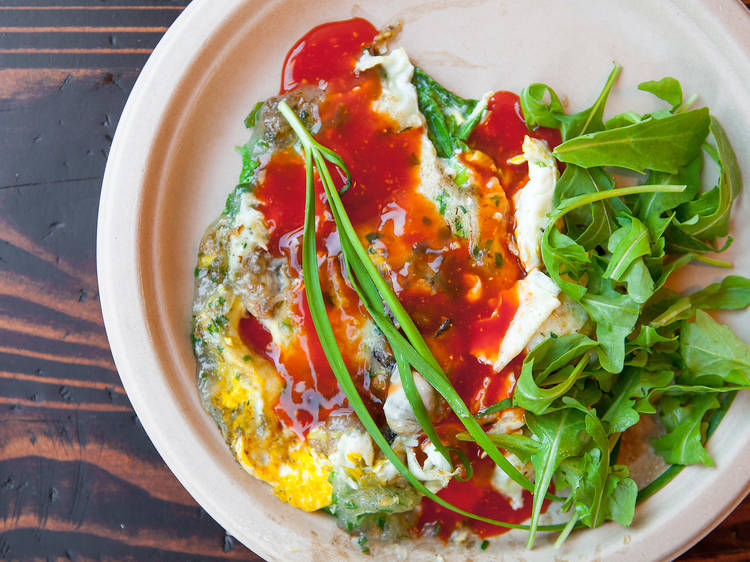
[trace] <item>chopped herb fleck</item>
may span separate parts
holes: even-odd
[[[368,242],[372,244],[373,243],[377,240],[380,239],[381,235],[377,232],[369,232],[365,237]]]
[[[363,553],[369,553],[370,549],[368,544],[368,540],[366,536],[361,536],[357,541],[360,548]]]
[[[467,183],[468,179],[468,170],[463,167],[459,170],[458,170],[454,181],[457,186],[463,186]]]
[[[462,238],[466,238],[466,236],[464,228],[462,222],[457,217],[454,222],[455,232],[456,236]]]
[[[499,253],[495,253],[494,256],[494,262],[497,267],[502,267],[504,262],[503,256]]]
[[[488,540],[483,540],[481,544],[480,545],[480,549],[482,550],[486,550],[488,547],[490,543]]]
[[[244,362],[248,362],[251,361],[251,356],[248,354],[244,356],[243,359]]]
[[[441,215],[444,215],[447,209],[447,204],[446,199],[448,196],[447,190],[442,189],[436,198],[439,205],[439,211]]]

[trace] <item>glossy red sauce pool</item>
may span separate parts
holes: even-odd
[[[342,156],[352,174],[354,184],[341,198],[364,247],[388,270],[388,279],[461,397],[474,413],[511,395],[522,358],[516,359],[501,374],[477,360],[480,350],[497,348],[518,306],[513,284],[524,274],[507,245],[512,223],[484,220],[498,212],[499,199],[505,200],[527,180],[526,166],[507,165],[507,159],[519,153],[526,130],[515,94],[498,91],[488,104],[488,115],[468,140],[469,147],[487,154],[467,162],[483,181],[480,219],[493,226],[480,232],[481,247],[487,258],[477,259],[478,248],[452,233],[435,204],[418,192],[423,127],[403,130],[395,121],[371,109],[381,92],[378,69],[356,72],[355,65],[364,48],[377,34],[368,21],[359,18],[320,25],[302,37],[288,53],[282,74],[282,94],[303,85],[318,85],[326,91],[319,108],[321,127],[315,138]],[[292,321],[298,337],[295,344],[280,350],[256,323],[244,319],[240,325],[241,339],[273,361],[286,385],[275,408],[282,421],[302,438],[331,414],[348,406],[324,355],[312,324],[303,289],[297,293]],[[337,342],[360,393],[380,424],[385,391],[371,386],[367,364],[358,353],[365,310],[343,274],[337,233],[320,185],[316,185],[316,236],[321,284]],[[304,217],[305,171],[301,158],[292,148],[274,154],[264,166],[255,194],[270,230],[269,252],[289,260],[291,271],[301,280],[301,241]],[[521,521],[529,517],[530,497],[522,510],[513,511],[505,500],[490,484],[493,461],[482,458],[475,446],[455,440],[456,418],[447,411],[436,425],[445,440],[464,449],[471,458],[476,476],[469,482],[452,481],[440,494],[444,499],[481,515],[506,521]],[[424,499],[419,524],[423,531],[439,527],[439,535],[446,538],[463,518]],[[482,537],[503,532],[501,528],[471,521],[472,528]],[[542,131],[533,134],[557,144],[554,134]]]
[[[364,47],[371,42],[378,32],[369,21],[361,18],[355,18],[350,20],[325,23],[314,28],[297,41],[287,54],[282,71],[281,93],[287,92],[305,83],[316,84],[321,81],[329,81],[351,72]]]

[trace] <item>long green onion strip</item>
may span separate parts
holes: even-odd
[[[445,459],[452,470],[451,456],[447,447],[442,443],[432,422],[416,387],[410,365],[403,353],[403,346],[393,339],[393,330],[388,331],[388,327],[393,327],[392,323],[388,318],[382,301],[375,285],[358,260],[350,260],[345,258],[344,261],[348,277],[352,286],[376,324],[385,335],[394,354],[404,393],[420,426],[438,451]],[[353,255],[352,242],[348,236],[340,236],[343,256]],[[348,169],[343,161],[334,153],[337,159],[336,165],[343,168],[347,177],[347,188],[351,181]],[[336,205],[331,206],[335,222],[339,224],[342,214]],[[316,161],[316,166],[322,166],[325,170],[321,176],[328,173],[324,158]],[[330,181],[331,177],[326,177],[325,181]],[[335,189],[331,190],[336,193]]]
[[[686,189],[686,185],[677,185],[645,184],[618,188],[592,193],[583,194],[564,200],[563,205],[551,213],[553,223],[562,216],[575,209],[591,203],[611,198],[644,193],[677,193],[682,192]]]
[[[364,269],[366,273],[374,272],[369,277],[371,283],[377,287],[383,285],[389,290],[385,281],[373,266],[361,245],[351,224],[346,216],[327,167],[326,160],[340,167],[350,176],[341,158],[316,142],[285,102],[281,101],[277,107],[298,136],[304,152],[306,171],[306,188],[302,262],[306,293],[313,323],[325,354],[339,385],[349,401],[350,406],[381,451],[407,481],[419,492],[440,505],[463,516],[501,527],[528,530],[530,525],[516,524],[490,519],[468,512],[447,502],[429,490],[409,470],[384,437],[362,400],[344,362],[336,341],[323,299],[318,270],[315,230],[315,195],[313,161],[322,182],[337,224],[342,242],[342,249],[355,250],[354,257],[364,257],[364,261],[355,259],[347,265],[348,272]],[[400,357],[415,368],[446,400],[475,440],[510,477],[528,490],[533,490],[532,483],[507,461],[476,421],[440,369],[431,353],[425,358],[416,349],[419,345],[407,341],[391,322],[383,322],[387,339],[395,343]],[[376,313],[374,318],[382,319],[377,307],[372,306],[374,295],[365,277],[352,277],[350,281],[362,295],[366,295],[365,305]],[[406,323],[401,321],[399,310],[408,318],[400,304],[392,306],[384,299],[406,333]],[[561,531],[564,524],[538,526],[541,531]],[[430,352],[420,335],[418,340]],[[346,262],[352,257],[344,254]],[[416,327],[409,321],[418,336]],[[396,302],[395,294],[390,291]]]

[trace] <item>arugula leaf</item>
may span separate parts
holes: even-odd
[[[631,298],[616,291],[611,280],[598,278],[598,272],[593,272],[588,290],[580,302],[596,325],[596,334],[600,347],[598,351],[600,364],[605,370],[615,373],[622,370],[625,356],[625,339],[633,330],[640,314],[640,306]]]
[[[710,394],[721,395],[750,388],[750,385],[744,384],[738,385],[728,384],[724,384],[720,378],[716,377],[717,381],[715,386],[707,386],[703,384],[672,384],[651,389],[645,397],[637,401],[635,408],[637,412],[644,414],[650,414],[657,413],[657,408],[651,403],[667,395],[685,398],[690,394],[706,395]],[[701,378],[701,383],[705,380]],[[715,381],[707,381],[712,383]]]
[[[673,380],[675,374],[671,371],[651,371],[644,369],[626,368],[621,374],[611,393],[613,399],[602,418],[608,429],[609,433],[621,433],[638,422],[641,414],[635,406],[637,401],[648,396],[650,391],[655,388],[662,388]]]
[[[696,394],[698,395],[665,396],[658,401],[658,405],[661,420],[668,432],[652,441],[655,452],[664,458],[667,463],[686,465],[702,463],[713,467],[713,460],[708,454],[703,444],[707,423],[703,421],[707,412],[721,406],[715,394]]]
[[[663,473],[639,491],[636,503],[640,503],[653,495],[661,489],[683,470],[684,465],[676,465],[672,464]],[[714,410],[708,417],[705,439],[708,439],[716,429],[734,400],[737,392],[728,392],[718,396],[720,404],[719,408]]]
[[[635,213],[647,226],[653,240],[660,238],[672,220],[673,215],[663,217],[664,212],[673,210],[680,205],[692,200],[700,190],[701,184],[701,174],[703,166],[703,156],[701,152],[697,157],[685,166],[680,168],[676,174],[671,174],[659,172],[651,172],[648,179],[648,183],[659,184],[686,184],[686,189],[680,193],[654,193],[642,195],[637,201],[635,207]]]
[[[534,467],[536,476],[534,490],[534,497],[527,548],[531,549],[534,543],[543,501],[545,494],[549,488],[553,476],[562,461],[569,457],[580,455],[583,448],[583,444],[578,434],[585,429],[584,414],[570,407],[541,416],[527,413],[526,420],[527,425],[536,437],[541,445],[540,450],[531,456],[531,461]]]
[[[638,89],[644,91],[649,92],[661,99],[672,105],[672,110],[676,110],[683,102],[683,93],[679,81],[671,77],[665,77],[658,81],[646,81],[639,84]]]
[[[750,305],[750,279],[741,276],[731,275],[717,283],[712,284],[688,296],[674,299],[669,307],[651,321],[651,325],[657,327],[666,326],[682,320],[691,319],[697,310],[734,310],[743,309]]]
[[[657,328],[648,324],[641,324],[639,334],[631,340],[631,345],[643,348],[650,352],[650,348],[654,347],[656,344],[673,342],[677,342],[677,336],[669,337],[664,336],[658,332]]]
[[[438,155],[443,158],[449,158],[456,149],[463,149],[465,141],[481,118],[483,112],[486,107],[486,100],[479,101],[471,99],[464,99],[443,87],[420,68],[415,67],[413,80],[417,93],[417,99],[419,108],[426,120],[428,135],[434,146]]]
[[[727,235],[732,203],[741,190],[741,175],[736,156],[722,127],[715,118],[710,117],[710,131],[716,143],[718,162],[720,169],[719,183],[708,192],[702,194],[696,199],[682,205],[678,210],[682,219],[678,226],[685,233],[700,240],[709,240]]]
[[[616,218],[622,226],[611,235],[608,245],[608,249],[612,255],[603,276],[618,281],[623,281],[627,283],[629,297],[639,303],[643,303],[653,294],[654,286],[653,280],[645,266],[642,257],[650,255],[651,249],[648,231],[644,224],[633,216],[620,215]]]
[[[506,434],[488,433],[489,438],[497,445],[502,448],[513,453],[524,463],[529,461],[533,455],[541,451],[543,447],[540,443],[532,438],[522,434]],[[456,435],[457,439],[464,441],[469,441],[473,442],[474,438],[468,433],[463,432]]]
[[[539,415],[543,414],[554,400],[564,395],[579,378],[588,361],[587,352],[595,348],[598,344],[583,334],[571,334],[555,338],[549,338],[545,340],[532,350],[524,360],[520,376],[516,385],[513,396],[514,405]],[[543,384],[550,374],[560,369],[574,359],[583,356],[573,368],[567,369],[561,381],[550,388],[541,388],[537,385]]]
[[[566,115],[558,97],[548,85],[539,83],[533,84],[523,89],[520,96],[521,108],[529,130],[533,130],[538,126],[560,129],[563,141],[588,133],[602,130],[604,126],[602,118],[607,99],[621,69],[620,65],[614,64],[613,68],[609,75],[601,92],[591,107],[576,114]],[[550,100],[545,102],[545,97]]]
[[[686,367],[691,373],[693,378],[699,381],[704,377],[709,376],[717,377],[731,383],[743,385],[750,385],[750,348],[739,339],[728,327],[717,322],[706,313],[700,310],[696,314],[695,323],[684,322],[681,332],[680,345],[680,354]]]
[[[661,118],[651,118],[631,125],[578,136],[563,143],[554,149],[553,153],[560,161],[574,164],[587,168],[601,166],[612,166],[625,168],[642,173],[646,170],[652,170],[676,174],[680,167],[687,165],[697,156],[708,133],[710,120],[707,108],[702,108]]]
[[[561,119],[565,115],[563,106],[558,96],[550,86],[542,83],[535,83],[526,87],[521,91],[520,98],[521,109],[528,129],[532,132],[536,127],[560,128],[562,124]],[[549,101],[544,101],[546,97]]]
[[[619,128],[640,122],[642,120],[643,116],[633,111],[626,111],[612,117],[605,122],[605,129],[612,129]]]
[[[589,256],[584,247],[573,240],[565,234],[561,233],[556,227],[550,226],[545,231],[542,239],[541,250],[542,258],[548,273],[562,291],[575,300],[580,301],[586,292],[586,287],[562,277],[580,278],[590,261]]]
[[[605,243],[617,227],[615,217],[617,210],[622,211],[627,210],[620,201],[615,199],[597,202],[577,209],[567,214],[565,218],[568,235],[575,239],[577,243],[587,248],[592,248]],[[593,168],[587,169],[572,165],[568,165],[556,184],[553,201],[556,206],[565,199],[589,193],[597,193],[614,189],[614,179],[601,168]]]
[[[561,465],[556,478],[558,485],[570,487],[570,494],[563,506],[563,510],[568,510],[573,505],[575,509],[574,520],[593,528],[609,519],[613,519],[624,525],[628,525],[632,522],[637,494],[637,484],[630,478],[627,467],[615,465],[610,467],[609,441],[601,421],[590,411],[585,411],[586,430],[592,441],[587,451],[580,457],[566,459]],[[566,536],[566,531],[562,531],[561,540]]]

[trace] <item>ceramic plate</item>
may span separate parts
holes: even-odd
[[[399,42],[417,63],[450,88],[467,97],[498,88],[518,91],[530,82],[543,81],[568,98],[570,108],[584,108],[598,92],[614,59],[625,67],[608,106],[609,111],[653,108],[652,97],[635,89],[637,83],[670,75],[680,79],[687,94],[695,92],[723,123],[741,161],[745,178],[750,178],[750,59],[750,17],[740,3],[729,0],[617,1],[386,0],[359,3],[349,0],[309,1],[195,0],[171,27],[144,68],[122,115],[106,170],[99,217],[98,262],[102,307],[113,355],[131,401],[146,430],[169,467],[207,512],[252,550],[269,559],[334,560],[363,557],[329,516],[321,513],[305,513],[277,500],[268,486],[246,474],[234,460],[212,419],[201,409],[195,385],[195,365],[190,342],[190,307],[197,245],[205,227],[219,214],[240,170],[240,160],[233,148],[247,140],[243,119],[255,102],[278,92],[281,65],[288,47],[311,27],[323,22],[363,15],[379,27],[399,19],[405,23]],[[750,392],[740,395],[708,445],[717,467],[692,467],[683,471],[670,485],[640,506],[630,529],[610,523],[596,530],[575,533],[558,552],[542,538],[533,552],[523,551],[523,538],[509,534],[485,551],[451,551],[432,541],[398,544],[390,554],[433,559],[437,551],[446,557],[552,559],[652,560],[673,557],[703,536],[741,500],[748,490],[750,455]],[[748,197],[744,194],[736,205],[734,225],[736,271],[750,274],[750,233]],[[725,317],[745,341],[750,341],[750,313]],[[687,281],[711,282],[727,272],[697,267]]]

